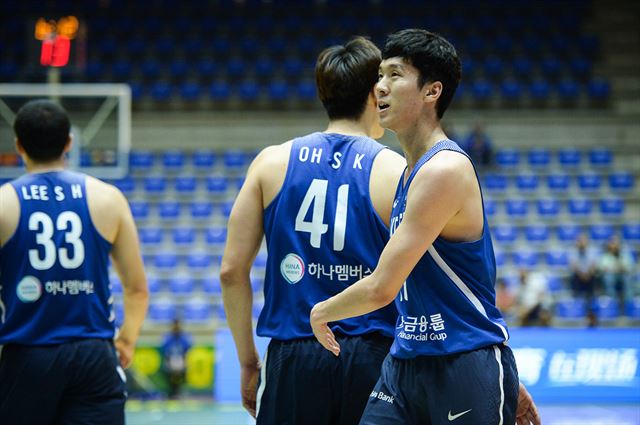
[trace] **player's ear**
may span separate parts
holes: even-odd
[[[15,141],[15,147],[16,151],[19,155],[23,155],[25,152],[23,147],[19,139],[16,136]]]
[[[69,135],[66,143],[63,150],[63,154],[69,152],[71,149],[73,142],[73,135],[70,133]]]

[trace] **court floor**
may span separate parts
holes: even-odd
[[[206,425],[249,425],[253,422],[247,413],[238,404],[216,404],[208,402],[191,400],[179,401],[145,401],[129,400],[127,407],[127,424],[132,425]],[[540,405],[543,425],[640,425],[640,406],[624,404],[616,405],[550,405]]]

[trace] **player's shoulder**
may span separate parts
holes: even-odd
[[[269,169],[270,167],[274,167],[286,165],[288,162],[292,145],[292,141],[288,141],[281,144],[267,146],[261,150],[252,162],[251,168]]]
[[[95,199],[101,202],[113,203],[115,207],[116,205],[125,203],[126,199],[123,193],[115,186],[102,180],[86,174],[85,181],[86,189],[90,199]]]

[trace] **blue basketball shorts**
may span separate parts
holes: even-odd
[[[375,333],[359,336],[335,336],[342,348],[338,358],[322,347],[315,338],[309,338],[286,341],[271,340],[264,358],[258,389],[257,411],[257,425],[300,425],[356,425],[360,419],[370,393],[380,374],[381,365],[391,346],[392,338]]]
[[[388,355],[384,361],[380,378],[371,393],[360,424],[382,425],[393,424],[444,425],[515,425],[519,382],[515,360],[511,349],[503,343],[471,351],[444,356],[422,356],[410,359],[399,359]]]
[[[110,425],[124,424],[124,407],[126,396],[125,374],[119,364],[113,343],[109,340],[93,339],[85,339],[61,344],[42,346],[31,346],[12,344],[4,345],[0,354],[0,423],[5,424],[98,424]]]

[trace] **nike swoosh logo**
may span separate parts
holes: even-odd
[[[448,412],[448,420],[451,421],[452,421],[464,415],[472,410],[473,409],[469,409],[469,410],[464,411],[454,415],[451,414],[451,411]]]

